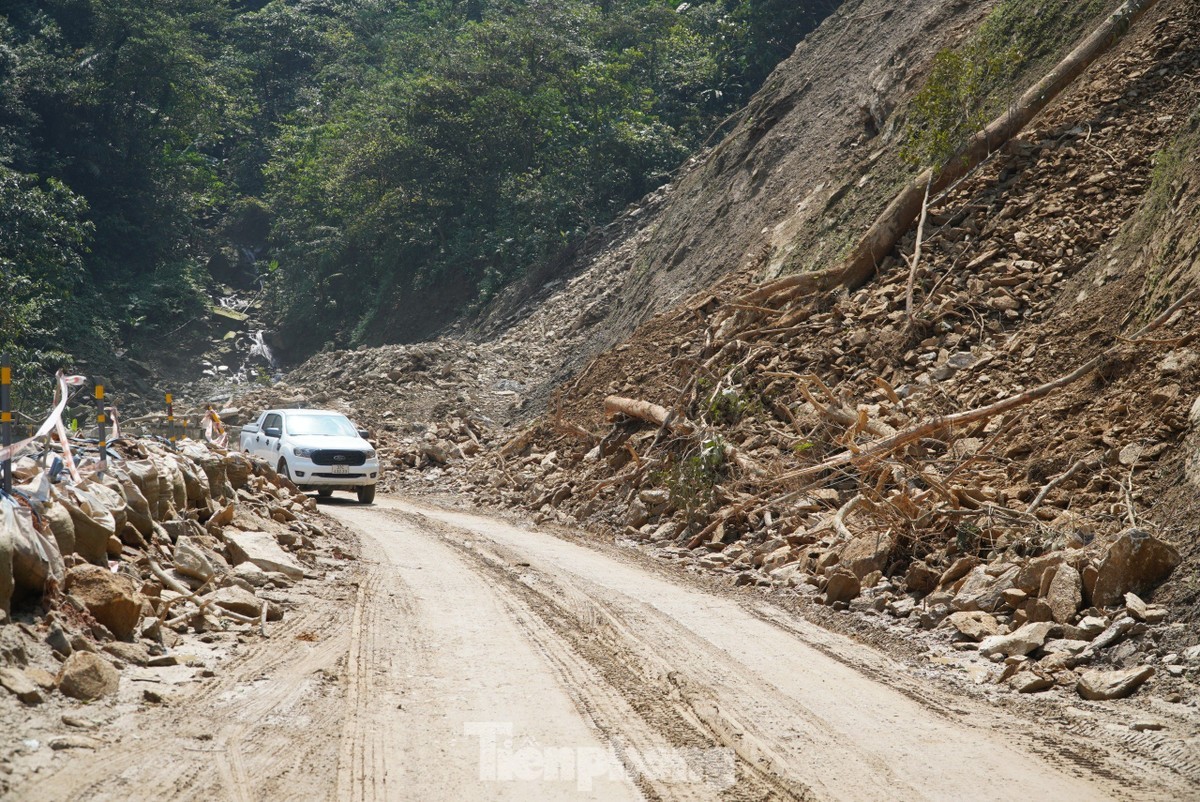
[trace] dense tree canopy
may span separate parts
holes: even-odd
[[[656,0],[414,0],[397,4],[363,0],[0,0],[0,289],[14,300],[0,325],[0,346],[50,353],[53,344],[79,353],[85,340],[114,345],[160,334],[203,312],[202,293],[214,255],[225,249],[257,258],[275,315],[299,352],[322,344],[412,334],[437,322],[418,312],[461,309],[570,247],[588,230],[662,182],[732,109],[744,102],[778,60],[837,3],[833,1],[713,0],[665,4]],[[407,309],[419,323],[405,331],[390,328]]]

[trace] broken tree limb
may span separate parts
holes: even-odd
[[[1092,464],[1094,460],[1087,458],[1083,458],[1076,461],[1070,466],[1068,470],[1057,476],[1052,479],[1044,485],[1030,504],[1025,512],[1030,515],[1034,514],[1049,493],[1051,491],[1060,484],[1070,478],[1084,466]]]
[[[606,419],[612,420],[616,415],[621,414],[653,424],[677,434],[688,434],[694,431],[694,427],[690,422],[661,406],[646,401],[615,396],[607,396],[604,402],[604,411]]]
[[[154,576],[162,582],[165,587],[184,596],[188,596],[192,595],[192,591],[176,580],[168,575],[153,559],[148,560],[150,569]]]
[[[935,196],[972,171],[992,153],[1010,140],[1094,62],[1124,37],[1139,18],[1159,0],[1127,0],[1036,84],[1028,90],[1000,116],[972,136],[960,150],[937,169],[929,168],[912,179],[896,196],[862,237],[848,258],[839,265],[828,270],[790,276],[768,283],[738,299],[739,303],[778,306],[780,301],[841,286],[851,290],[861,287],[875,274],[878,265],[893,249],[921,212],[926,191]],[[786,292],[782,299],[774,297]]]
[[[862,463],[891,453],[911,443],[941,431],[988,419],[1047,396],[1085,377],[1118,351],[1119,346],[1114,344],[1069,373],[1024,392],[1005,398],[983,407],[943,416],[933,417],[918,425],[865,445],[854,451],[846,451],[815,465],[781,475],[776,481],[780,482],[808,478],[832,469],[855,463]],[[1188,291],[1163,312],[1145,325],[1133,337],[1137,339],[1167,322],[1184,305],[1200,295],[1200,287]]]
[[[676,414],[659,405],[644,401],[616,396],[608,396],[605,400],[604,407],[605,417],[610,420],[620,414],[654,424],[665,430],[677,435],[690,435],[696,433],[697,427],[685,417]],[[724,444],[723,452],[725,459],[735,464],[744,471],[755,476],[764,476],[767,471],[752,459],[730,444]]]
[[[920,263],[925,224],[927,219],[930,191],[932,187],[931,183],[926,186],[925,194],[921,209],[916,236],[914,252],[909,264],[909,273],[906,286],[905,307],[906,320],[911,328],[915,323],[913,308],[913,299],[916,274]]]

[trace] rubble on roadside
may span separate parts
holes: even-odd
[[[321,575],[315,561],[326,533],[316,521],[316,504],[263,462],[189,439],[176,444],[145,438],[112,440],[103,476],[94,452],[80,467],[81,481],[50,481],[55,452],[14,462],[14,496],[0,499],[0,522],[4,535],[0,558],[0,686],[26,705],[38,705],[55,693],[86,703],[110,698],[119,691],[125,666],[172,666],[184,638],[228,632],[252,639],[269,635],[268,622],[283,620],[292,604],[287,590],[300,580]]]
[[[405,486],[468,494],[478,505],[525,510],[540,522],[590,527],[691,569],[724,576],[734,585],[772,590],[883,622],[890,628],[928,633],[932,659],[970,667],[971,674],[1025,693],[1059,687],[1085,696],[1104,684],[1095,672],[1154,666],[1154,676],[1113,684],[1118,693],[1200,677],[1189,625],[1153,594],[1183,560],[1191,559],[1189,524],[1154,508],[1159,493],[1176,491],[1183,449],[1200,429],[1192,402],[1200,393],[1192,304],[1167,310],[1197,279],[1178,270],[1151,302],[1123,230],[1145,199],[1155,152],[1193,109],[1165,74],[1145,71],[1163,41],[1187,42],[1195,21],[1176,17],[1112,61],[977,172],[931,204],[921,262],[910,269],[897,254],[880,266],[877,280],[854,292],[819,297],[740,294],[720,287],[647,324],[626,344],[594,361],[552,400],[549,413],[471,460],[434,466]],[[1024,397],[1002,414],[983,414],[958,428],[939,423],[944,416]],[[1081,367],[1080,379],[1044,397],[1034,390]],[[1124,87],[1136,80],[1144,105],[1132,108],[1118,100]],[[1112,115],[1102,132],[1079,126],[1077,121],[1099,113]],[[1196,64],[1195,50],[1177,49],[1173,58]],[[901,243],[905,257],[916,249],[915,231]]]

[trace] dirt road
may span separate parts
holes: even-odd
[[[372,508],[330,504],[325,510],[358,533],[364,543],[359,568],[328,584],[267,641],[249,641],[210,678],[181,688],[174,703],[159,716],[119,717],[106,729],[107,746],[56,759],[18,794],[20,799],[334,799],[344,800],[597,799],[1102,799],[1122,792],[1084,774],[1070,775],[1032,752],[1028,724],[959,698],[943,701],[882,654],[761,603],[706,592],[637,560],[486,518],[385,499]]]

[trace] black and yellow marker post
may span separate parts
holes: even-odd
[[[173,397],[171,393],[166,393],[165,397],[167,416],[168,432],[169,434],[168,439],[173,445],[176,441],[175,428],[175,420],[173,412]]]
[[[107,466],[106,416],[104,402],[104,385],[97,383],[95,387],[95,396],[97,412],[96,417],[98,430],[99,467],[98,478],[103,479]]]
[[[12,418],[10,388],[11,384],[11,368],[8,354],[4,353],[0,358],[0,445],[7,447],[11,445],[12,439]],[[0,467],[2,474],[2,486],[5,493],[11,494],[12,488],[11,460],[5,459]]]

